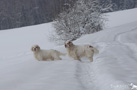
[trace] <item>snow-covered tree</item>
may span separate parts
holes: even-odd
[[[98,0],[100,1],[100,5],[102,9],[102,12],[112,12],[113,10],[114,3],[112,3],[112,0]]]
[[[123,8],[126,9],[134,8],[135,6],[135,1],[133,0],[124,0],[124,4]]]
[[[98,31],[102,30],[103,24],[103,20],[101,12],[103,12],[100,10],[102,10],[98,0],[78,0],[74,5],[73,7],[66,11],[61,13],[60,14],[56,20],[55,19],[54,27],[56,28],[55,32],[56,32],[52,39],[56,41],[59,40],[65,42],[63,41],[70,40],[74,40],[80,37],[81,35],[93,33]]]

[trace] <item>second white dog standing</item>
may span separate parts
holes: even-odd
[[[85,56],[86,57],[92,62],[93,60],[93,55],[99,53],[99,51],[97,49],[90,45],[82,45],[84,46],[75,45],[70,41],[66,41],[65,43],[65,47],[67,50],[69,56],[76,60],[82,61],[81,60],[80,58]]]

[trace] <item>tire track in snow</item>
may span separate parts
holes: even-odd
[[[137,30],[137,27],[135,27],[132,29],[127,31],[121,32],[115,35],[114,39],[114,43],[110,42],[106,43],[107,42],[98,42],[100,43],[97,42],[96,44],[101,47],[99,47],[100,49],[100,54],[99,52],[100,55],[103,54],[104,50],[106,50],[106,48],[112,45],[121,45],[128,48],[129,50],[129,51],[133,52],[133,50],[129,47],[131,46],[124,43],[123,44],[121,40],[120,42],[120,36],[123,34],[133,31]],[[91,75],[92,79],[94,82],[93,83],[95,87],[93,88],[96,88],[96,90],[97,90],[96,86],[95,84],[98,83],[96,81],[100,81],[101,79],[99,75],[96,76],[95,74],[98,74],[99,73],[97,72],[101,70],[98,70],[98,64],[102,63],[102,61],[98,61],[94,63],[95,64],[89,67],[93,68],[91,70],[92,73],[95,73],[93,74],[91,74]],[[109,75],[109,72],[108,74],[108,78],[110,76],[111,78],[112,78],[114,79],[110,82],[114,82],[116,80],[112,77],[114,76],[111,77],[111,75]],[[102,56],[99,56],[95,58],[97,59],[95,60],[103,58]],[[119,64],[122,65],[120,63],[117,63],[118,66]],[[135,56],[131,56],[132,58]],[[125,82],[120,82],[122,83],[123,83]],[[106,58],[105,56],[104,58]],[[94,75],[93,77],[92,75],[93,75]],[[117,81],[119,82],[121,81]],[[125,85],[124,83],[123,85]],[[99,90],[99,87],[98,89]]]
[[[122,32],[118,34],[114,37],[114,41],[116,41],[120,44],[128,48],[130,52],[134,53],[137,54],[137,52],[136,50],[131,48],[133,45],[136,49],[137,47],[137,45],[133,43],[128,44],[121,41],[121,35],[128,34],[126,33],[132,32],[137,30],[137,27],[134,27],[133,29],[123,32]],[[135,55],[130,56],[135,59],[136,59]],[[131,46],[131,44],[132,44],[132,45]],[[137,62],[137,61],[136,60],[136,62]],[[135,53],[135,52],[136,52],[136,53]]]
[[[94,70],[95,68],[93,70],[92,64],[93,66],[93,63],[89,63],[81,62],[83,63],[79,62],[77,64],[77,71],[76,69],[77,73],[76,71],[78,78],[77,78],[85,88],[85,90],[92,90],[90,89],[95,90],[97,90],[97,88],[95,84],[96,79]]]
[[[120,39],[120,35],[125,34],[129,32],[131,32],[137,30],[137,27],[134,27],[133,29],[119,33],[116,35],[115,34],[114,41],[117,41],[121,43]]]

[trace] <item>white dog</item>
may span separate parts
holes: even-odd
[[[37,60],[41,61],[44,60],[42,61],[47,60],[56,60],[54,59],[58,60],[61,60],[60,56],[62,56],[60,55],[64,56],[66,55],[56,50],[51,49],[49,50],[45,50],[39,49],[41,48],[37,45],[33,45],[35,46],[32,46],[31,50],[33,51],[34,55],[34,56]]]
[[[67,49],[68,55],[76,60],[82,61],[80,59],[80,58],[85,56],[86,57],[92,62],[93,60],[93,55],[99,53],[99,51],[97,49],[90,45],[85,45],[81,46],[75,45],[70,41],[66,41],[65,44],[65,48]]]

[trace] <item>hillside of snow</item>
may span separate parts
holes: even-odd
[[[108,20],[106,23],[106,29],[96,33],[83,36],[74,42],[74,44],[81,45],[90,44],[97,48],[101,52],[94,56],[94,60],[91,64],[87,58],[82,58],[82,62],[77,61],[67,56],[62,56],[62,60],[48,61],[37,61],[34,57],[32,51],[31,53],[31,48],[34,44],[38,44],[42,49],[55,49],[65,53],[67,53],[63,45],[59,46],[48,40],[49,34],[55,31],[51,23],[33,26],[16,29],[8,30],[4,31],[0,31],[0,86],[0,90],[131,90],[132,87],[128,84],[132,83],[137,85],[137,27],[137,9],[132,9],[128,10],[110,13],[107,14]]]
[[[108,26],[110,28],[122,25],[130,23],[137,21],[137,14],[136,9],[129,9],[127,10],[114,12],[108,13],[106,14],[107,20],[106,18],[107,22],[106,21],[105,25],[108,29]]]

